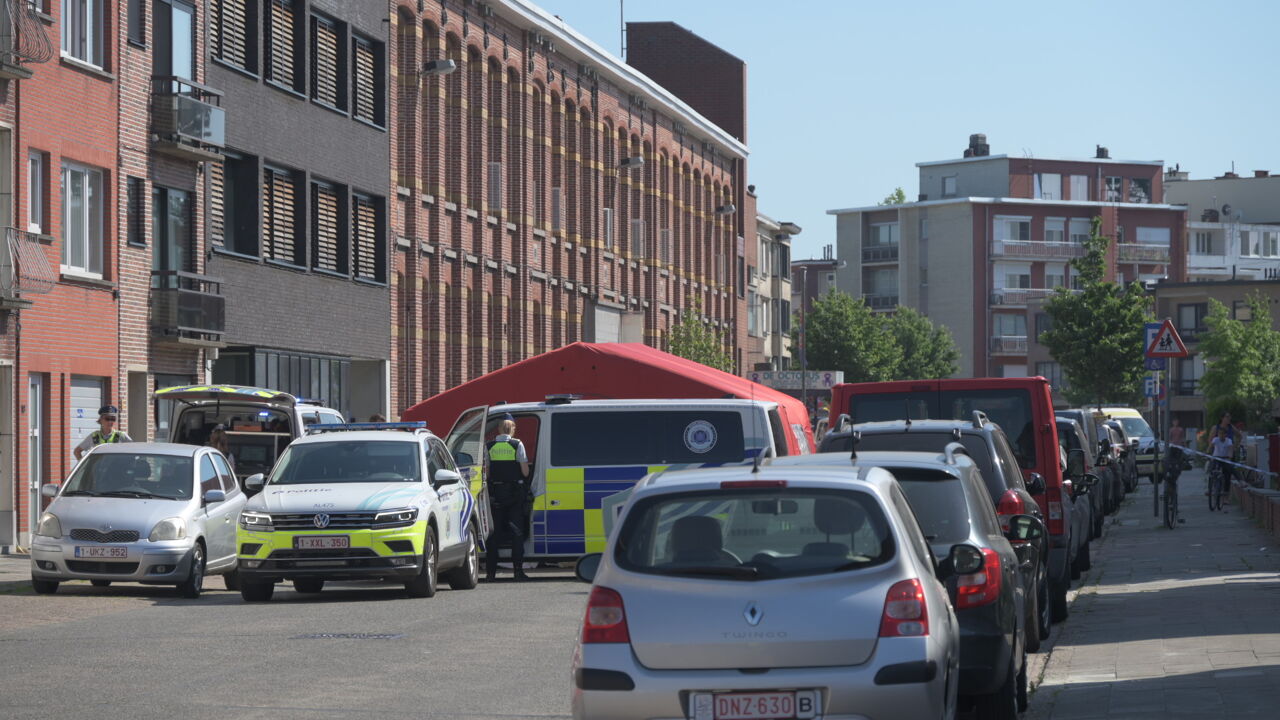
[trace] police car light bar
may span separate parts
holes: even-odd
[[[388,430],[402,430],[409,431],[423,429],[427,429],[427,423],[423,421],[411,422],[351,423],[319,423],[306,426],[307,433],[353,431]]]

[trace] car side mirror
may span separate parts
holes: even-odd
[[[48,483],[41,486],[41,495],[45,498],[54,498],[58,495],[60,488],[59,484],[52,483]]]
[[[1064,493],[1069,497],[1074,499],[1076,496],[1074,482],[1068,478],[1063,480],[1062,488]]]
[[[591,553],[583,556],[578,560],[575,566],[575,574],[579,580],[588,583],[592,583],[597,573],[603,557],[603,553]]]
[[[226,499],[225,492],[218,489],[212,489],[205,492],[203,496],[203,502],[206,504],[210,504],[222,502]]]
[[[1026,483],[1028,492],[1033,495],[1038,495],[1044,493],[1046,488],[1045,482],[1043,477],[1040,473],[1032,472],[1029,476]]]
[[[1043,522],[1034,516],[1022,514],[1009,517],[1009,528],[1005,536],[1012,542],[1033,542],[1041,540],[1045,535],[1045,527]]]
[[[463,452],[454,453],[455,462],[460,466],[470,466],[475,464],[474,458],[471,454]]]
[[[1132,438],[1129,443],[1131,448],[1136,449],[1140,447],[1140,438]]]
[[[244,484],[247,489],[255,491],[255,492],[261,490],[265,483],[265,477],[263,473],[256,473],[245,479]]]
[[[1083,476],[1085,472],[1085,455],[1083,450],[1079,449],[1072,449],[1067,452],[1067,470],[1069,477],[1076,478]]]
[[[434,480],[437,486],[441,486],[457,484],[461,481],[461,476],[457,471],[446,469],[440,469],[435,472]]]
[[[938,563],[937,576],[939,580],[944,580],[953,575],[965,575],[974,573],[982,569],[984,565],[984,557],[979,549],[973,545],[963,544],[952,545],[949,555]]]

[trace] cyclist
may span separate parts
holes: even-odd
[[[1229,488],[1232,475],[1232,467],[1228,462],[1233,459],[1234,443],[1229,437],[1226,429],[1220,426],[1217,430],[1217,436],[1211,440],[1211,454],[1213,458],[1212,462],[1221,473],[1221,481],[1224,493]],[[1209,473],[1212,482],[1213,472]],[[1212,492],[1214,488],[1210,487],[1208,492]]]

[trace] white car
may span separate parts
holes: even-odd
[[[295,440],[282,455],[267,478],[260,474],[249,477],[245,485],[260,492],[250,499],[240,516],[237,540],[242,597],[250,602],[270,600],[276,583],[290,579],[296,592],[319,593],[327,580],[384,579],[402,583],[411,597],[432,597],[440,576],[455,589],[474,589],[478,580],[478,551],[483,538],[475,501],[444,444],[421,423],[340,424],[311,426],[312,434]]]

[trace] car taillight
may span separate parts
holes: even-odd
[[[928,613],[922,586],[918,579],[910,579],[897,582],[890,589],[885,600],[879,637],[915,637],[928,635],[929,630]]]
[[[582,643],[629,643],[629,633],[622,599],[619,593],[607,587],[592,587],[585,614],[581,638]]]
[[[1020,495],[1015,490],[1009,489],[1001,497],[997,505],[996,511],[1003,532],[1008,532],[1010,519],[1013,515],[1025,514],[1026,508],[1025,503]]]
[[[1062,501],[1062,491],[1060,487],[1048,487],[1046,491],[1048,530],[1051,535],[1059,535],[1065,533],[1065,526],[1063,518]]]
[[[982,548],[983,568],[978,572],[957,576],[957,596],[955,605],[957,609],[976,607],[994,602],[999,595],[1001,586],[1001,561],[996,551],[989,548]]]

